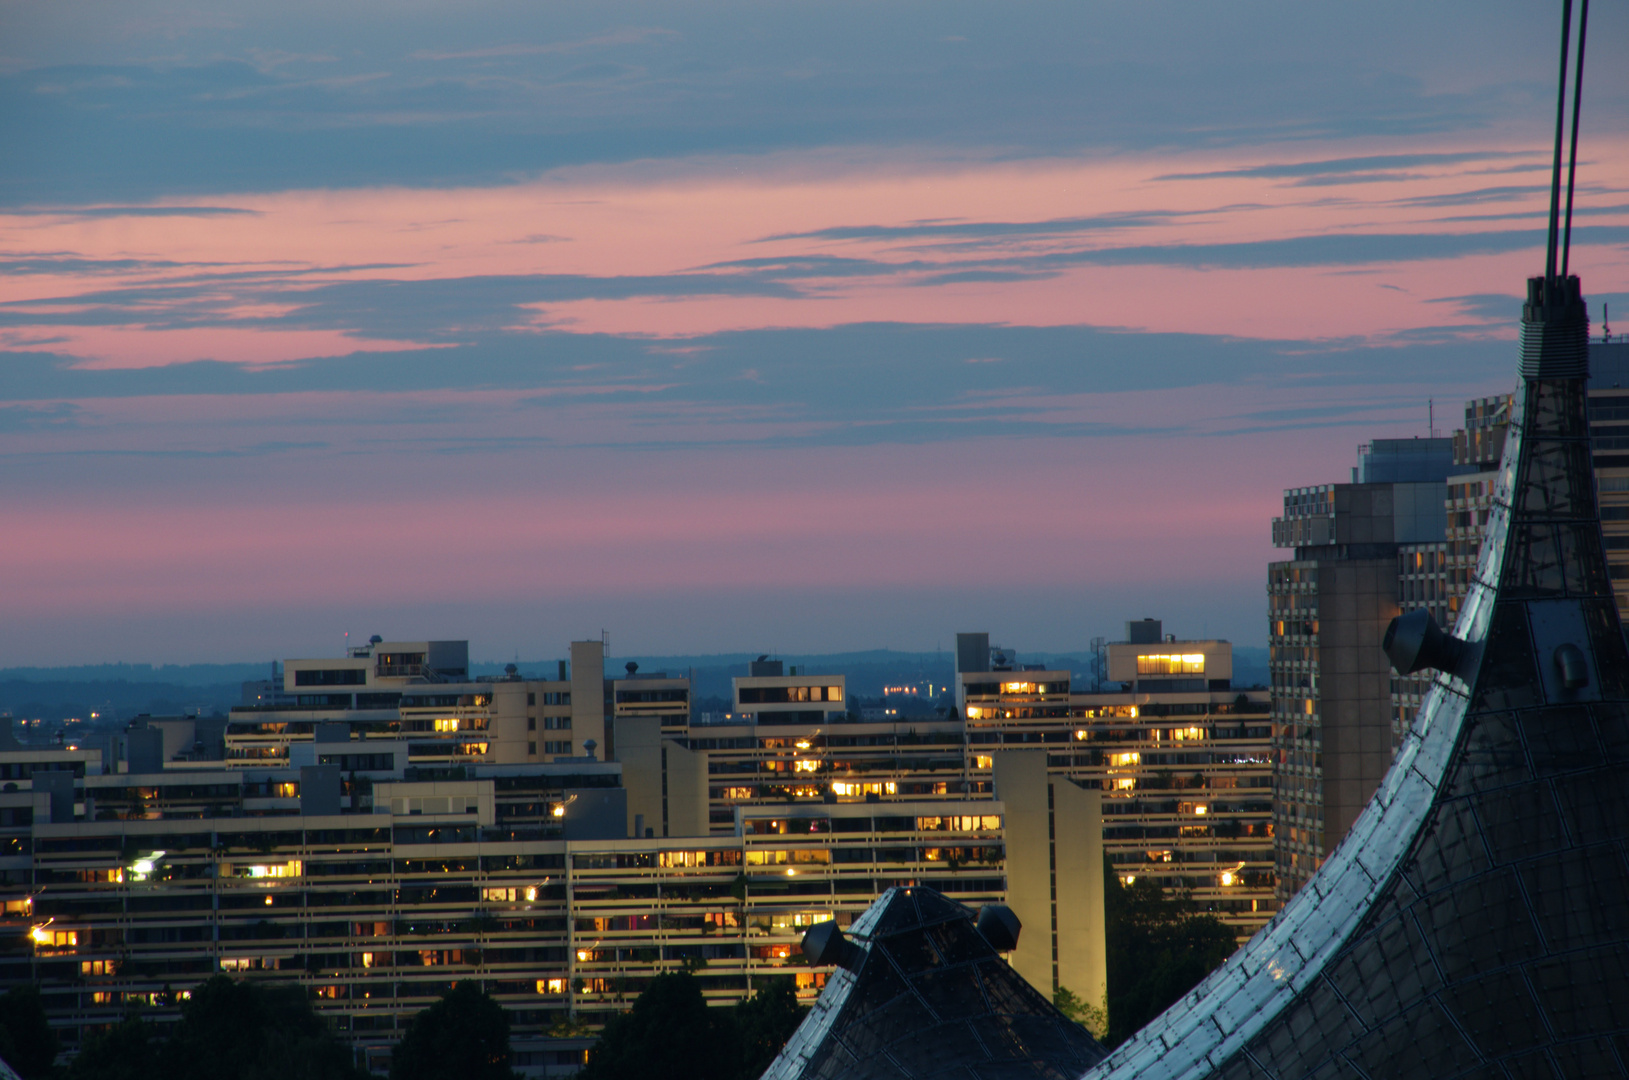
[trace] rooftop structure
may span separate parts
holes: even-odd
[[[1068,1019],[1004,962],[1000,954],[1014,947],[1023,927],[1010,911],[994,904],[983,908],[978,916],[931,888],[888,889],[843,935],[839,927],[824,926],[805,935],[802,947],[814,963],[835,966],[817,1005],[764,1075],[763,1080],[889,1080],[906,1077],[934,1080],[1047,1080],[1082,1070],[1102,1059],[1106,1051],[1078,1025]]]

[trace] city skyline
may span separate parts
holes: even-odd
[[[331,652],[342,631],[469,638],[477,655],[499,657],[610,629],[621,653],[926,649],[971,626],[1023,651],[1080,649],[1149,614],[1185,635],[1266,644],[1261,575],[1282,490],[1344,474],[1361,440],[1425,433],[1429,398],[1445,431],[1466,399],[1500,393],[1522,278],[1540,245],[1554,71],[1527,39],[1553,37],[1549,12],[1489,9],[1464,28],[1449,13],[1113,12],[986,14],[979,9],[812,14],[626,6],[538,18],[498,4],[462,18],[176,5],[93,26],[66,7],[14,7],[0,86],[12,135],[33,150],[0,169],[0,226],[7,254],[0,409],[10,617],[0,643],[11,664],[222,661]],[[1592,304],[1625,305],[1629,199],[1609,182],[1629,155],[1621,88],[1588,73],[1589,165],[1574,236]],[[1591,50],[1624,52],[1623,27],[1600,18]],[[1464,49],[1427,46],[1452,31]]]

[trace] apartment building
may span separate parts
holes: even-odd
[[[1198,905],[1248,937],[1275,913],[1270,704],[1266,690],[1232,688],[1232,646],[1226,641],[1183,641],[1162,634],[1158,619],[1127,623],[1127,641],[1107,645],[1108,678],[1120,689],[1092,694],[1073,690],[1071,672],[1015,663],[1009,653],[988,648],[988,635],[958,634],[957,694],[964,720],[969,791],[1001,793],[997,764],[1001,750],[1037,747],[1044,750],[1047,774],[1102,793],[1103,850],[1123,882],[1152,877],[1163,887],[1187,893]]]
[[[286,660],[281,668],[281,686],[270,692],[263,683],[246,684],[246,703],[230,711],[224,736],[227,765],[238,767],[265,767],[289,763],[293,746],[310,742],[319,724],[345,724],[358,739],[406,742],[409,761],[415,765],[516,764],[579,756],[615,757],[615,721],[620,717],[657,716],[676,729],[689,722],[689,680],[628,670],[626,679],[606,679],[604,641],[571,642],[569,662],[560,661],[555,679],[522,678],[513,664],[504,677],[472,679],[468,674],[468,644],[463,641],[386,642],[377,637],[339,658]],[[182,764],[167,756],[168,766]]]
[[[771,725],[822,725],[844,717],[846,710],[846,682],[842,675],[820,676],[801,673],[794,667],[789,675],[784,673],[782,661],[761,657],[749,665],[748,677],[733,679],[734,714],[748,724]]]
[[[693,785],[689,818],[701,826],[693,836],[628,835],[630,791],[621,786],[622,765],[585,756],[536,765],[411,765],[406,743],[384,743],[334,723],[291,750],[294,766],[100,774],[96,753],[13,751],[0,764],[15,779],[0,796],[0,889],[4,926],[23,948],[0,955],[0,982],[38,981],[51,1019],[70,1047],[139,1005],[163,1023],[189,986],[217,972],[300,984],[370,1065],[381,1069],[407,1020],[458,980],[476,980],[511,1011],[521,1072],[542,1077],[580,1061],[582,1043],[549,1038],[568,1019],[596,1025],[631,1001],[655,973],[701,962],[704,994],[721,1005],[743,999],[770,976],[791,976],[801,996],[813,999],[826,974],[806,964],[796,944],[807,926],[830,917],[846,924],[891,885],[926,883],[969,904],[1008,900],[1009,875],[1020,881],[1022,915],[1045,956],[1036,978],[1053,979],[1056,955],[1083,992],[1103,964],[1101,877],[1086,873],[1092,837],[1102,834],[1093,792],[1066,793],[1053,810],[1040,796],[1041,842],[1009,845],[1005,804],[988,798],[833,802],[738,808],[729,835],[707,834],[704,784]],[[1035,833],[1036,795],[1033,784],[1018,791],[1027,834]],[[1059,856],[1044,840],[1047,829],[1088,842]],[[1010,768],[1045,771],[1036,754]]]
[[[1398,611],[1399,552],[1413,545],[1441,545],[1445,539],[1443,508],[1449,476],[1455,473],[1452,439],[1375,440],[1362,448],[1350,482],[1285,490],[1283,515],[1272,522],[1273,544],[1294,550],[1293,558],[1268,566],[1269,651],[1274,739],[1275,872],[1280,901],[1287,898],[1307,880],[1350,827],[1390,766],[1393,746],[1392,674],[1380,646],[1386,627]]]

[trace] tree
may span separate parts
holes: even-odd
[[[73,1060],[68,1071],[69,1080],[161,1080],[160,1058],[161,1042],[152,1026],[137,1016],[131,1015],[102,1034],[89,1037],[84,1047]]]
[[[338,1041],[298,987],[269,987],[253,982],[238,982],[218,974],[194,989],[181,1008],[181,1017],[159,1055],[166,1080],[215,1080],[226,1075],[241,1080],[357,1080],[363,1075],[354,1064],[349,1048]]]
[[[1179,999],[1236,950],[1237,944],[1233,931],[1210,914],[1201,914],[1186,894],[1167,895],[1158,884],[1145,878],[1125,886],[1107,862],[1105,887],[1108,984],[1108,1046],[1115,1047]]]
[[[415,1015],[392,1056],[390,1080],[511,1080],[510,1023],[506,1012],[497,1002],[472,982],[459,982],[435,1004]]]
[[[1071,1020],[1087,1029],[1094,1038],[1101,1040],[1106,1036],[1108,1029],[1106,1005],[1093,1005],[1066,987],[1060,985],[1054,994],[1054,1006]]]
[[[57,1036],[49,1025],[37,985],[31,983],[13,987],[0,997],[0,1056],[25,1080],[50,1075],[59,1047]]]
[[[724,1009],[708,1009],[696,977],[688,971],[668,972],[654,978],[629,1011],[613,1017],[605,1026],[578,1080],[726,1080],[737,1073],[740,1056],[735,1024]]]
[[[774,1060],[808,1013],[808,1008],[798,1004],[793,980],[789,976],[771,979],[750,998],[731,1010],[736,1028],[740,1057],[737,1073],[738,1080],[756,1080]]]

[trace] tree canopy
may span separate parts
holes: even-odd
[[[142,1018],[133,1015],[101,1035],[91,1037],[68,1069],[72,1080],[258,1080],[361,1080],[366,1075],[354,1065],[350,1049],[336,1037],[299,988],[270,986],[217,975],[195,988],[181,1006],[181,1017],[165,1040]]]
[[[775,979],[738,1007],[708,1008],[694,973],[682,970],[657,976],[627,1012],[613,1018],[605,1027],[578,1080],[755,1080],[777,1055],[808,1010],[798,1005],[791,979]]]
[[[1143,878],[1124,886],[1111,866],[1107,867],[1105,884],[1108,985],[1108,1037],[1103,1041],[1110,1047],[1118,1045],[1183,996],[1236,950],[1235,932],[1212,915],[1200,913],[1186,894],[1168,894],[1156,882]]]
[[[25,1080],[50,1075],[59,1047],[58,1039],[49,1025],[38,988],[34,983],[13,987],[0,997],[0,1060],[4,1060]]]
[[[512,1080],[509,1020],[505,1009],[473,983],[460,982],[438,1002],[415,1015],[393,1054],[390,1074],[391,1080]]]

